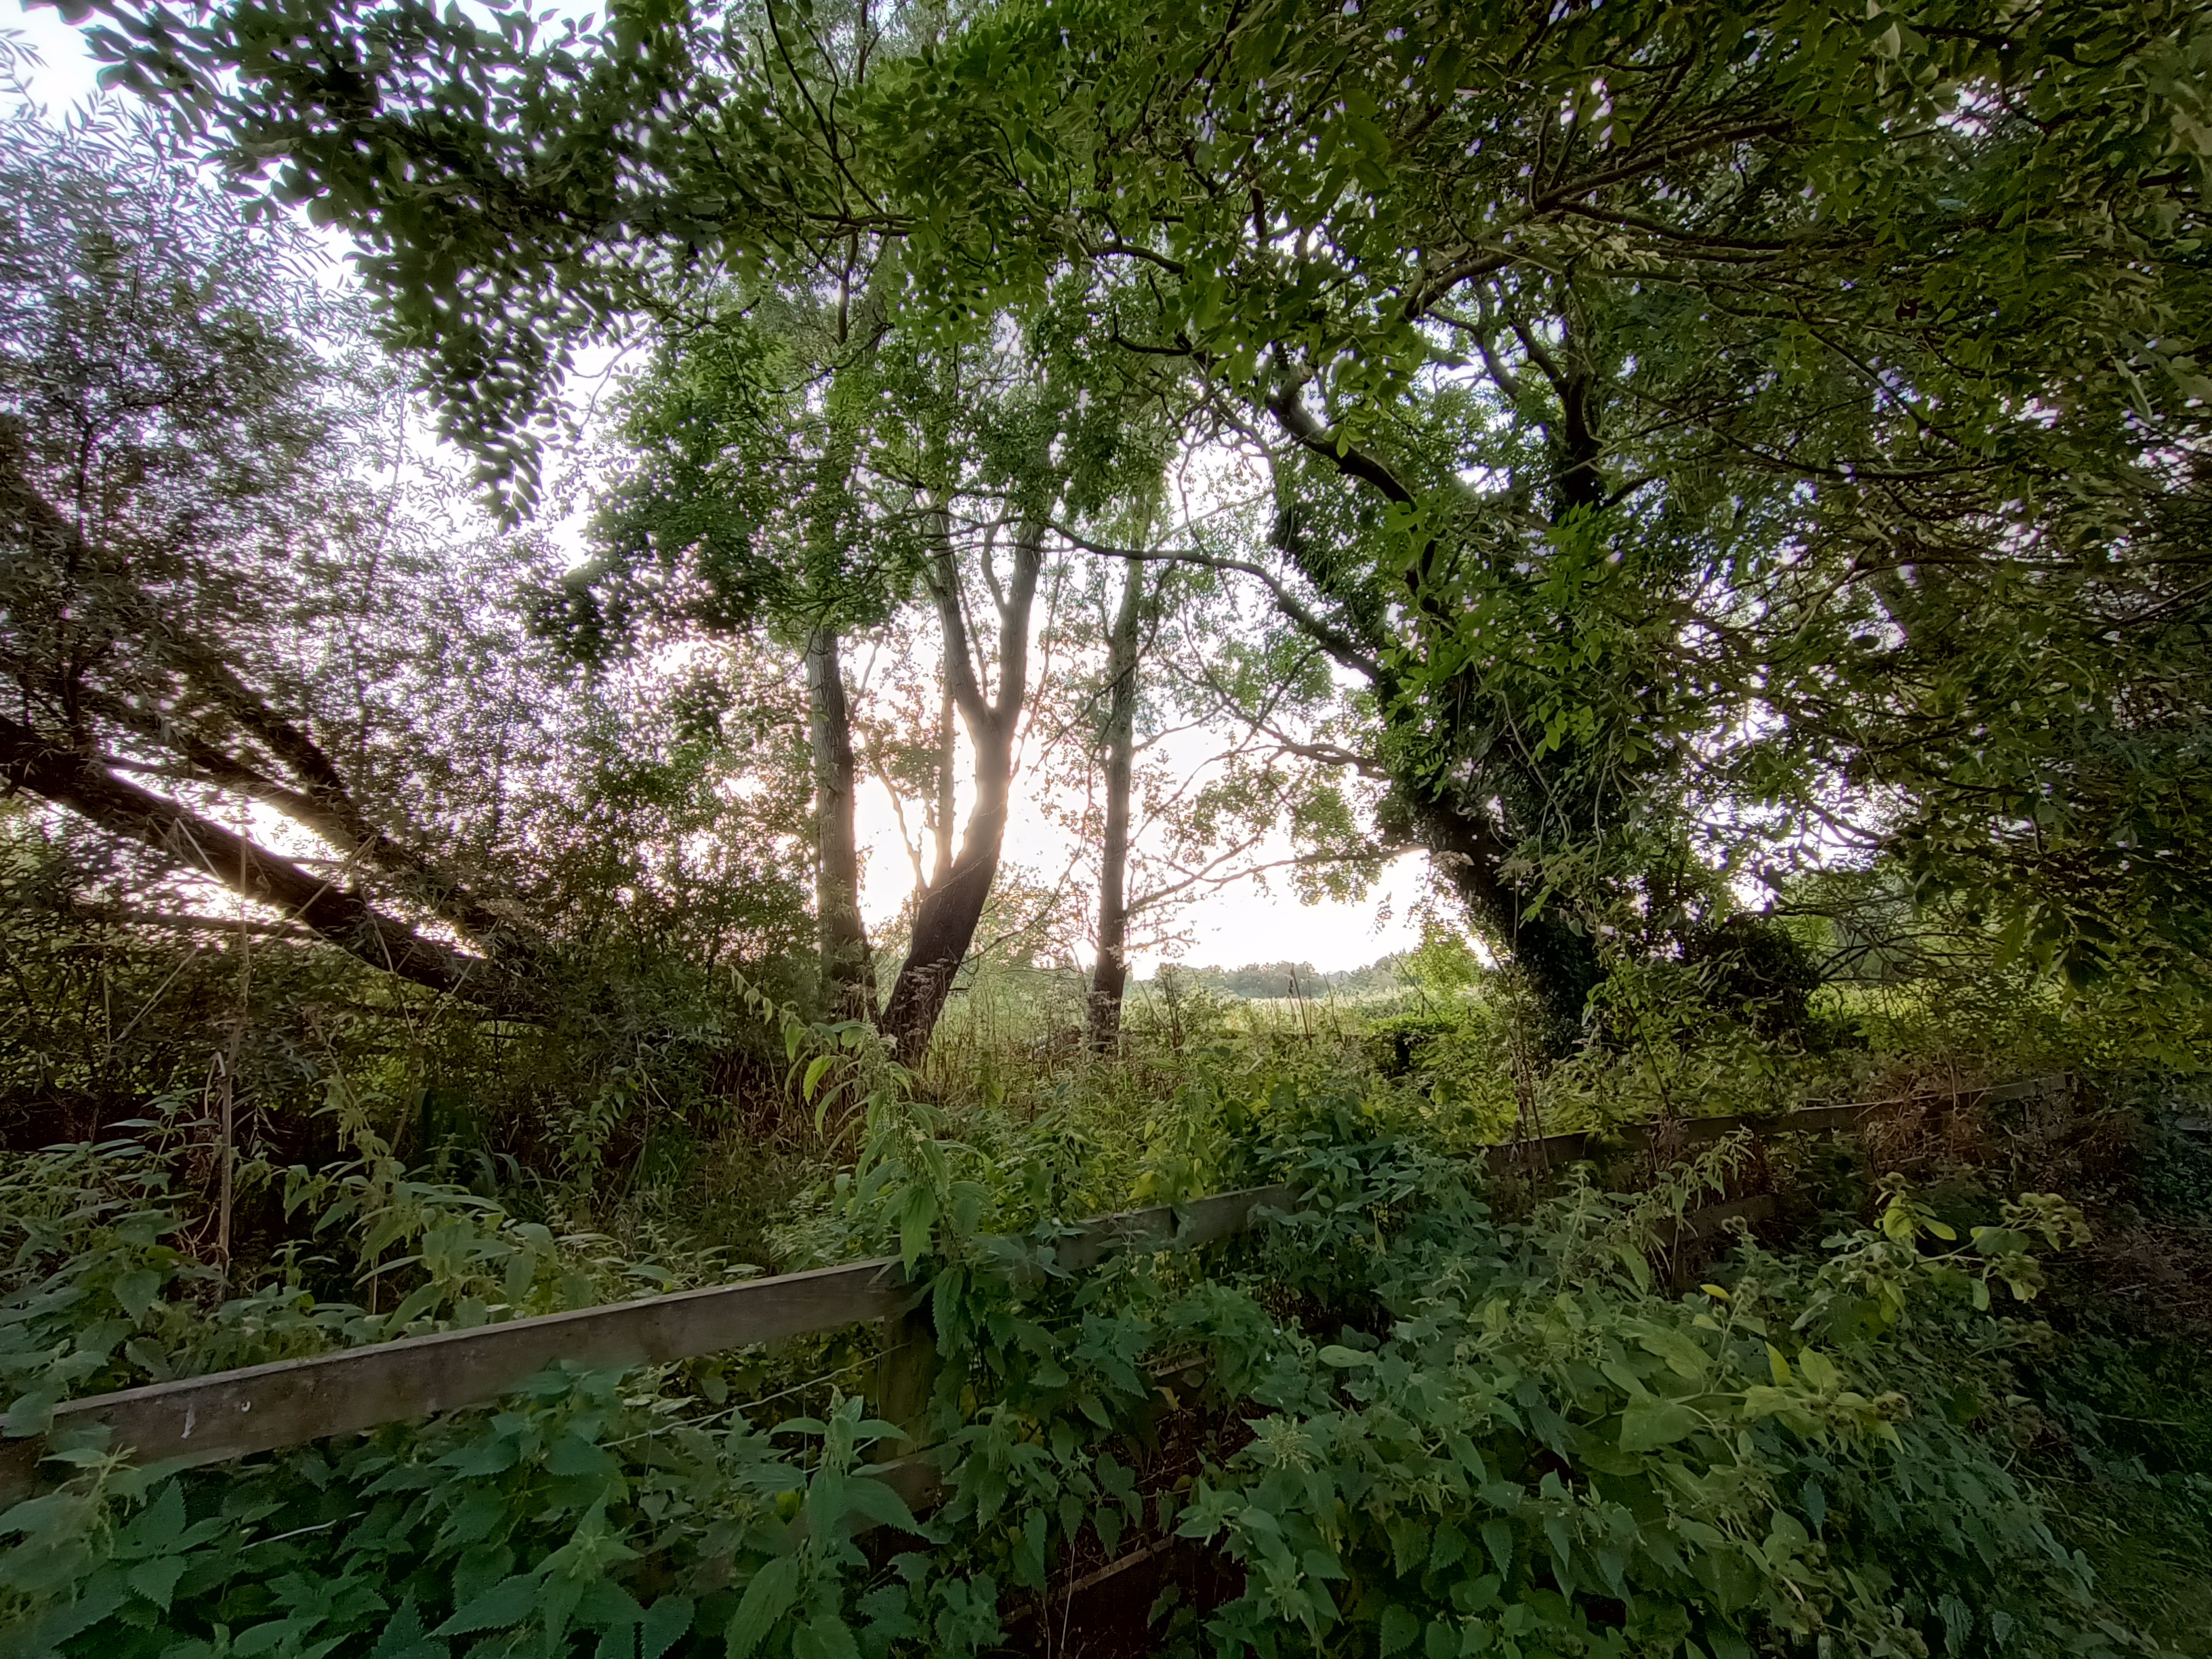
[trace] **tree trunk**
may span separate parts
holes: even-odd
[[[1489,814],[1401,778],[1398,794],[1436,862],[1443,867],[1474,921],[1521,971],[1545,1015],[1538,1042],[1548,1056],[1561,1057],[1578,1041],[1587,999],[1606,976],[1594,940],[1555,908],[1531,915],[1527,898],[1504,871],[1514,849]],[[1317,558],[1292,525],[1279,525],[1279,543],[1301,571],[1345,616],[1352,631],[1340,635],[1301,609],[1279,603],[1279,610],[1339,661],[1367,677],[1387,711],[1401,690],[1389,661],[1389,635],[1382,611],[1329,558]],[[1544,362],[1565,410],[1554,456],[1554,522],[1601,505],[1605,495],[1595,381],[1577,349],[1569,354],[1570,370]],[[1270,398],[1267,406],[1285,432],[1349,480],[1362,483],[1396,505],[1413,506],[1417,497],[1382,463],[1325,428],[1299,401],[1297,385],[1291,383]],[[1419,604],[1419,583],[1409,574],[1412,598]]]
[[[975,805],[965,827],[959,852],[942,879],[933,881],[917,904],[912,944],[879,1023],[902,1064],[919,1065],[975,933],[1000,863],[1010,798],[1013,738],[1025,696],[1028,636],[1042,557],[1043,524],[1027,520],[1017,529],[1012,570],[1000,600],[999,687],[995,701],[985,700],[963,617],[958,574],[946,526],[940,514],[936,553],[929,579],[944,636],[945,682],[975,749]]]
[[[21,530],[40,560],[105,590],[103,602],[137,617],[139,648],[186,682],[198,703],[221,712],[252,736],[290,776],[274,776],[197,733],[174,704],[138,701],[74,677],[56,690],[73,718],[94,715],[176,756],[212,787],[245,794],[282,812],[337,848],[351,864],[387,878],[398,890],[514,971],[527,973],[546,952],[547,942],[511,907],[473,891],[451,871],[376,828],[362,810],[341,771],[304,726],[278,712],[238,674],[215,645],[198,638],[150,592],[140,589],[125,559],[83,536],[75,518],[48,501],[27,472],[21,434],[0,422],[0,520]],[[49,763],[77,751],[65,745],[38,747]],[[36,689],[21,663],[14,671],[27,693]]]
[[[925,892],[916,909],[911,947],[899,973],[881,1022],[901,1061],[910,1066],[920,1064],[975,935],[993,884],[1000,857],[1010,793],[1011,742],[995,738],[977,743],[976,781],[979,798],[964,829],[960,850],[945,879]]]
[[[956,767],[957,763],[957,714],[948,676],[942,689],[935,786],[936,791],[931,825],[933,856],[928,885],[933,886],[941,884],[950,874],[954,854],[954,820],[957,811]]]
[[[1143,565],[1132,560],[1127,567],[1122,596],[1110,635],[1108,667],[1108,704],[1103,737],[1106,810],[1101,857],[1097,960],[1089,1001],[1089,1038],[1093,1049],[1104,1054],[1117,1048],[1127,974],[1127,945],[1128,911],[1126,890],[1138,682],[1139,627],[1145,577]]]
[[[810,704],[810,728],[817,830],[817,906],[821,971],[837,1019],[866,1019],[874,1013],[874,978],[866,930],[859,906],[860,867],[854,819],[856,769],[852,744],[848,700],[842,678],[838,635],[834,629],[818,626],[808,635],[805,659]]]
[[[43,738],[31,729],[0,715],[0,780],[63,806],[110,833],[141,842],[258,902],[270,905],[369,965],[434,990],[455,995],[507,1018],[532,1019],[543,1012],[534,988],[501,965],[449,947],[375,911],[364,898],[246,839],[202,815],[117,777],[99,762]]]
[[[1606,976],[1594,939],[1554,908],[1531,916],[1525,896],[1502,872],[1513,849],[1486,817],[1444,802],[1417,803],[1413,812],[1421,838],[1480,928],[1506,951],[1543,1012],[1543,1029],[1535,1034],[1537,1045],[1548,1058],[1560,1058],[1571,1051],[1579,1039],[1587,999]]]

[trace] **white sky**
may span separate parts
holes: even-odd
[[[0,14],[0,17],[43,61],[43,67],[28,76],[33,93],[56,113],[95,91],[96,64],[84,47],[77,30],[64,21],[57,9],[45,7],[8,9],[14,15]]]
[[[1391,866],[1383,882],[1362,902],[1301,906],[1281,883],[1269,894],[1246,884],[1194,902],[1182,919],[1190,942],[1181,958],[1192,963],[1227,966],[1278,961],[1306,962],[1324,971],[1353,968],[1419,944],[1414,907],[1424,889],[1424,866],[1419,858],[1406,858]],[[76,31],[51,7],[0,9],[0,27],[9,28],[43,61],[27,77],[33,94],[55,117],[95,93],[97,65]],[[858,813],[866,861],[862,908],[872,928],[895,915],[907,896],[912,875],[886,792],[872,781],[859,793]],[[1004,856],[1040,873],[1059,872],[1068,861],[1068,846],[1019,778]],[[1159,957],[1137,951],[1132,960],[1139,974],[1150,974]],[[556,543],[571,540],[555,528]]]

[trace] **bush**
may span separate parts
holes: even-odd
[[[864,1042],[842,1042],[826,1068],[807,1068],[826,1109],[858,1114],[860,1157],[788,1230],[788,1253],[824,1261],[897,1250],[929,1283],[942,1362],[928,1409],[946,1492],[935,1516],[915,1520],[868,1461],[900,1432],[842,1394],[866,1358],[849,1346],[731,1380],[726,1360],[623,1377],[552,1374],[498,1407],[219,1470],[129,1473],[85,1446],[73,1482],[0,1518],[13,1540],[0,1579],[16,1651],[195,1658],[258,1652],[441,1659],[467,1654],[967,1656],[994,1645],[1067,1563],[1173,1537],[1206,1543],[1245,1570],[1243,1593],[1169,1638],[1217,1653],[1597,1655],[2084,1656],[2145,1649],[2072,1548],[2017,1448],[2034,1433],[2014,1373],[2043,1339],[2014,1310],[2041,1288],[2034,1252],[2076,1241],[2080,1218],[2058,1200],[2027,1195],[1962,1241],[1893,1180],[1873,1221],[1797,1254],[1744,1247],[1686,1295],[1668,1290],[1669,1223],[1724,1179],[1741,1152],[1725,1144],[1640,1198],[1576,1186],[1511,1224],[1489,1213],[1474,1162],[1449,1155],[1408,1091],[1314,1052],[1289,1065],[1230,1044],[1185,1055],[1182,1091],[1157,1114],[1139,1183],[1162,1198],[1281,1180],[1297,1195],[1278,1224],[1212,1256],[1131,1254],[1071,1277],[1052,1254],[1094,1176],[1070,1119],[951,1110],[916,1100]],[[540,1305],[513,1295],[617,1294],[622,1268],[588,1239],[541,1237],[459,1189],[414,1186],[366,1153],[355,1170],[294,1182],[302,1233],[351,1240],[356,1267],[386,1259],[412,1289],[380,1324],[273,1280],[286,1340],[348,1340]],[[234,1299],[196,1304],[180,1273],[152,1287],[174,1331],[131,1322],[123,1279],[154,1272],[166,1220],[144,1153],[79,1149],[24,1176],[57,1193],[12,1310],[29,1349],[94,1357],[61,1385],[106,1386],[125,1324],[177,1366],[206,1362]],[[777,1421],[776,1395],[806,1394],[820,1409]]]

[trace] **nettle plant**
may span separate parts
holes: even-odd
[[[186,1102],[166,1097],[107,1139],[0,1158],[0,1433],[40,1433],[59,1401],[342,1347],[599,1304],[696,1282],[712,1263],[626,1261],[603,1236],[523,1219],[468,1188],[410,1172],[376,1130],[359,1098],[334,1079],[327,1113],[351,1157],[317,1170],[242,1158],[233,1173],[238,1194],[274,1203],[292,1232],[266,1261],[225,1267],[207,1260],[212,1206],[186,1177],[203,1149]]]
[[[1665,1224],[1729,1156],[1725,1147],[1659,1191],[1632,1201],[1577,1186],[1522,1224],[1494,1224],[1477,1192],[1448,1170],[1430,1171],[1418,1222],[1370,1241],[1369,1318],[1327,1341],[1297,1335],[1257,1384],[1255,1437],[1194,1501],[1182,1525],[1247,1566],[1247,1590],[1208,1627],[1214,1652],[1469,1655],[1685,1653],[1729,1659],[1780,1650],[1897,1655],[2126,1651],[2140,1644],[2097,1598],[2086,1564],[2054,1537],[2031,1490],[2006,1470],[2007,1352],[2036,1342],[2038,1326],[1992,1315],[1993,1291],[2026,1301],[2042,1282],[2031,1251],[2081,1241],[2082,1219],[2063,1200],[2030,1194],[1963,1244],[1893,1178],[1884,1185],[1875,1225],[1830,1237],[1818,1255],[1778,1256],[1746,1243],[1712,1282],[1674,1297],[1655,1285],[1651,1259]]]
[[[928,1410],[945,1497],[917,1518],[884,1478],[903,1432],[830,1389],[823,1410],[780,1422],[678,1368],[621,1376],[553,1372],[495,1407],[216,1470],[137,1472],[86,1446],[70,1484],[1,1515],[0,1622],[10,1652],[108,1659],[459,1659],[463,1655],[831,1659],[975,1654],[999,1646],[1086,1534],[1109,1555],[1174,1532],[1243,1568],[1243,1593],[1209,1616],[1162,1622],[1163,1651],[1451,1656],[2019,1655],[2120,1653],[2138,1645],[2042,1520],[2036,1492],[2007,1471],[2008,1355],[2036,1331],[1999,1309],[2036,1292],[2035,1249],[2073,1242],[2080,1218],[2057,1199],[2028,1196],[1962,1243],[1898,1186],[1881,1194],[1875,1220],[1800,1257],[1744,1248],[1686,1295],[1662,1283],[1668,1225],[1725,1173],[1728,1146],[1634,1200],[1574,1186],[1518,1224],[1491,1217],[1468,1166],[1390,1127],[1390,1102],[1353,1084],[1247,1067],[1214,1079],[1204,1109],[1243,1126],[1224,1177],[1285,1180],[1297,1196],[1269,1228],[1216,1255],[1129,1254],[1076,1274],[1055,1262],[1065,1182],[1047,1132],[984,1147],[950,1139],[946,1120],[856,1061],[862,1158],[809,1229],[817,1244],[902,1250],[930,1284],[942,1364]],[[1172,1425],[1199,1455],[1200,1477],[1176,1486],[1147,1475],[1146,1450]]]

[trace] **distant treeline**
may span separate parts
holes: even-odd
[[[1163,967],[1154,977],[1154,983],[1170,976],[1187,986],[1247,1000],[1350,994],[1398,988],[1407,982],[1404,956],[1393,953],[1360,968],[1329,972],[1318,971],[1310,963],[1279,962],[1248,964],[1232,969],[1174,964]]]

